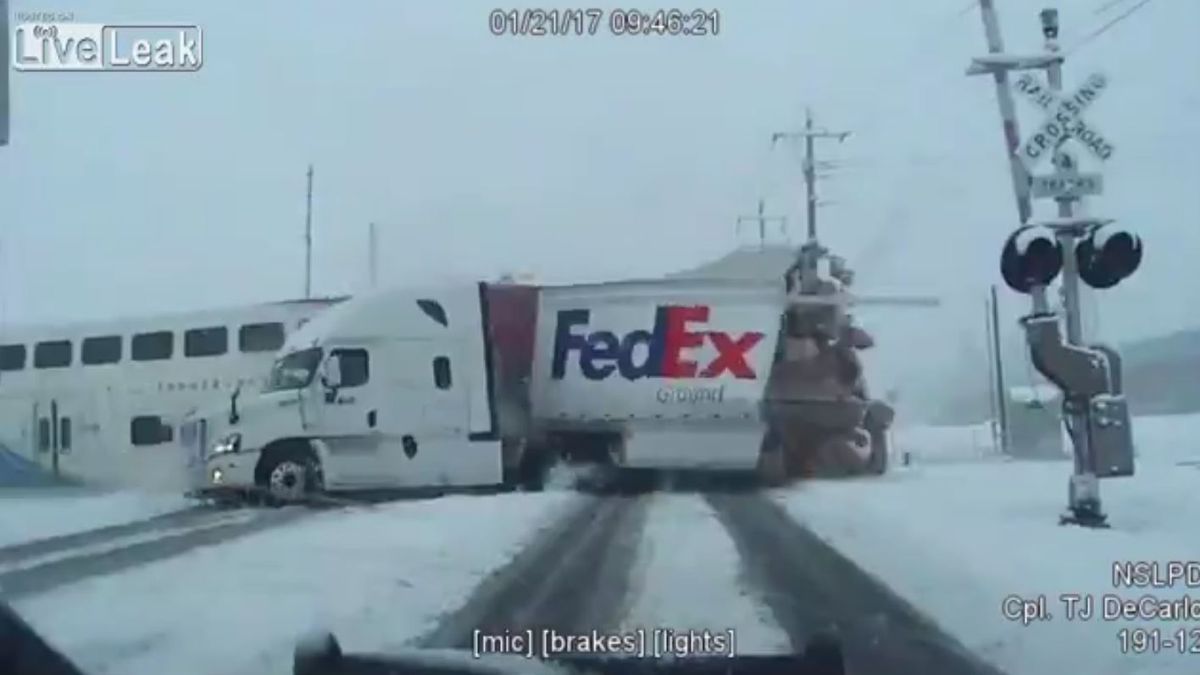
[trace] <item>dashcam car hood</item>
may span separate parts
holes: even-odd
[[[580,675],[584,673],[602,675],[710,675],[767,674],[810,675],[845,675],[842,651],[837,640],[822,636],[813,637],[803,654],[773,656],[693,657],[670,660],[637,659],[591,656],[566,656],[543,662],[510,655],[495,655],[478,659],[469,653],[450,650],[420,650],[394,655],[368,655],[344,654],[333,634],[325,633],[299,641],[295,650],[293,675]],[[7,675],[88,675],[50,645],[6,603],[0,601],[0,673]]]

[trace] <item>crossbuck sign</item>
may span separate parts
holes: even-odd
[[[1031,73],[1025,73],[1013,84],[1016,90],[1050,115],[1044,123],[1021,144],[1020,153],[1027,166],[1031,166],[1056,150],[1067,138],[1074,137],[1102,161],[1109,159],[1114,151],[1113,145],[1106,140],[1100,132],[1090,126],[1081,116],[1084,110],[1092,104],[1107,87],[1108,78],[1098,73],[1091,75],[1071,97],[1062,97],[1042,84]]]

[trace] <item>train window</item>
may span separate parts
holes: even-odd
[[[85,365],[96,365],[116,363],[121,360],[122,346],[122,338],[118,335],[90,337],[83,340],[81,347],[81,362]]]
[[[64,453],[70,451],[71,447],[71,419],[67,417],[60,418],[59,447]]]
[[[223,326],[194,329],[185,332],[184,341],[184,353],[186,357],[200,357],[215,356],[225,354],[228,349],[228,330]]]
[[[22,370],[25,366],[27,353],[25,345],[21,344],[11,344],[9,345],[0,345],[0,371],[13,371]]]
[[[362,386],[369,381],[369,361],[367,349],[338,349],[331,352],[339,357],[341,380],[341,388]]]
[[[173,333],[169,331],[157,331],[133,335],[131,342],[131,360],[138,361],[166,360],[171,358],[173,353]]]
[[[72,358],[72,344],[70,340],[57,340],[37,343],[34,349],[34,367],[39,369],[48,368],[58,368],[70,366]]]
[[[272,323],[247,324],[240,327],[238,336],[240,352],[271,352],[278,351],[285,342],[285,333],[283,324],[278,322]]]
[[[163,423],[159,416],[148,415],[131,418],[130,429],[131,444],[135,446],[145,446],[171,442],[173,438],[173,430],[171,426]]]
[[[49,418],[41,417],[38,421],[38,448],[39,452],[48,452],[51,444],[51,430]]]
[[[448,357],[440,356],[433,359],[433,367],[435,384],[437,388],[445,390],[450,388],[452,383],[450,361]]]

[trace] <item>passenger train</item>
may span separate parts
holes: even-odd
[[[228,398],[237,389],[260,389],[276,353],[289,335],[317,313],[346,298],[326,298],[267,303],[145,318],[36,327],[16,327],[0,331],[0,447],[34,461],[51,474],[95,485],[177,491],[188,486],[187,459],[178,431],[187,413]]]

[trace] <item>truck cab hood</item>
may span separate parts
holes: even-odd
[[[412,673],[455,675],[697,675],[713,673],[737,674],[744,673],[787,673],[791,675],[845,675],[845,663],[840,641],[830,635],[819,634],[810,639],[803,652],[797,654],[752,656],[704,656],[658,659],[586,654],[561,656],[542,661],[514,654],[495,654],[475,655],[468,651],[423,649],[395,655],[344,654],[333,634],[323,633],[304,639],[296,646],[292,675],[346,675],[386,673],[397,675]]]
[[[257,449],[266,440],[258,437],[267,432],[276,437],[284,427],[295,426],[298,431],[301,424],[300,414],[297,409],[301,404],[301,390],[290,389],[271,391],[254,391],[240,395],[234,405],[229,398],[222,404],[213,405],[196,412],[189,420],[204,420],[207,428],[207,441],[209,445],[235,432],[243,436],[242,446],[248,449]]]

